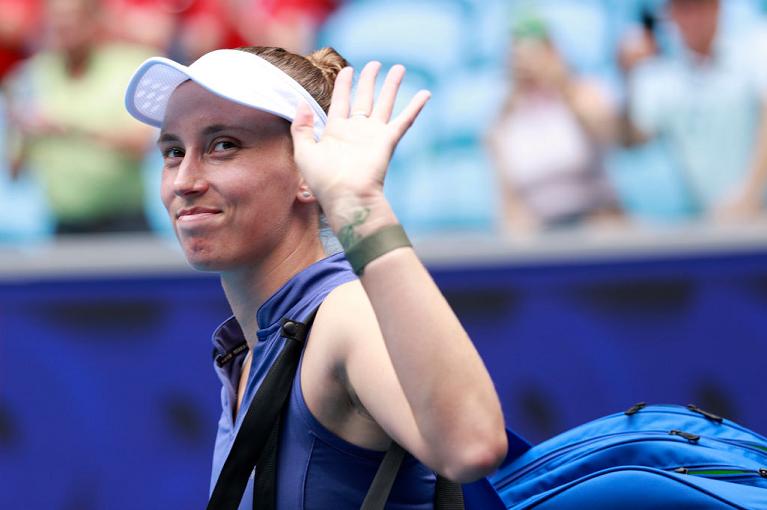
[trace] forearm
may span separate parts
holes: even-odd
[[[499,402],[488,374],[462,327],[410,247],[393,249],[368,263],[361,277],[362,286],[372,307],[363,306],[358,324],[344,328],[350,336],[355,330],[370,336],[370,345],[356,337],[345,339],[351,347],[339,359],[354,391],[380,426],[427,465],[447,476],[460,481],[476,478],[492,470],[505,456],[506,440]],[[375,79],[382,64],[372,61],[360,72],[354,102],[350,102],[352,78],[351,68],[342,69],[337,77],[326,128],[318,142],[315,138],[312,111],[301,104],[291,127],[294,144],[294,156],[303,178],[323,209],[330,225],[347,251],[363,238],[397,221],[383,194],[383,184],[392,152],[430,97],[429,91],[419,91],[396,117],[391,117],[398,89],[404,74],[404,67],[395,65],[390,69],[375,102]]]
[[[447,302],[414,252],[412,248],[399,248],[376,258],[365,267],[361,280],[376,315],[391,361],[424,443],[425,456],[422,460],[449,477],[468,480],[484,475],[502,459],[506,447],[502,413],[498,398],[487,370],[466,333]],[[384,200],[364,206],[366,220],[353,227],[355,234],[364,237],[385,225],[395,223],[396,218]]]

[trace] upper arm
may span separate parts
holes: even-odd
[[[423,459],[425,444],[419,431],[412,411],[394,369],[373,309],[361,284],[357,281],[337,288],[330,296],[325,319],[330,330],[337,332],[338,350],[338,366],[350,395],[351,401],[363,406],[364,410],[389,437],[418,458]]]

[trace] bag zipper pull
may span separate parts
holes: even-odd
[[[700,436],[695,434],[690,433],[676,429],[669,431],[669,435],[674,435],[682,437],[691,443],[698,443]]]
[[[624,413],[625,415],[630,416],[634,414],[635,414],[642,409],[647,406],[646,402],[641,402],[632,406],[627,410]]]
[[[674,468],[674,472],[681,474],[688,474],[688,469],[684,467],[680,467],[675,469]]]
[[[689,404],[686,406],[688,410],[698,413],[702,415],[706,418],[710,420],[714,421],[718,423],[723,423],[723,418],[717,415],[702,409],[693,404]]]

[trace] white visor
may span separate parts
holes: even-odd
[[[147,60],[138,68],[131,79],[126,92],[125,103],[128,112],[140,121],[156,127],[161,127],[169,98],[175,89],[182,83],[190,79],[215,94],[231,101],[258,109],[291,121],[295,118],[297,106],[301,102],[308,103],[314,114],[314,137],[319,139],[327,122],[326,114],[310,94],[298,83],[280,69],[256,55],[242,50],[222,49],[205,54],[188,67],[163,57],[154,57]]]

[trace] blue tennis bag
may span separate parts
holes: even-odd
[[[536,446],[525,448],[523,441],[512,434],[508,459],[495,473],[486,479],[464,486],[466,508],[491,510],[554,509],[767,509],[767,439],[737,424],[694,406],[650,405],[640,403],[623,412],[603,417],[565,432]]]

